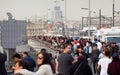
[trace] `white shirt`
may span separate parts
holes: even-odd
[[[111,63],[112,60],[106,57],[103,57],[105,58],[101,58],[98,62],[98,66],[99,64],[101,66],[101,70],[100,75],[108,75],[107,72],[108,67],[109,63]]]
[[[100,42],[97,42],[97,44],[99,51],[101,51],[102,45]]]
[[[53,75],[52,69],[50,65],[41,65],[38,70],[39,71],[33,72],[29,71],[25,69],[21,69],[20,72],[20,74],[27,75]]]

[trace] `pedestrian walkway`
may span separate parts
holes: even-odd
[[[43,48],[45,48],[48,53],[52,53],[52,56],[55,57],[56,50],[53,48],[51,48],[51,45],[47,42],[40,40],[39,41],[34,39],[30,39],[29,38],[28,43],[34,50],[33,51],[29,50],[29,52],[30,56],[34,59],[36,59],[36,56],[38,52],[41,52],[39,51]],[[12,72],[13,71],[9,69],[10,65],[11,64],[12,64],[12,62],[8,62],[10,61],[6,62],[6,64],[7,66],[6,66],[8,74],[9,75],[13,75]],[[21,51],[20,54],[22,53]],[[9,65],[8,65],[8,64],[9,64]]]

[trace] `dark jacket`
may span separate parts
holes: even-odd
[[[5,67],[5,61],[7,60],[7,56],[4,54],[0,53],[0,75],[7,75],[7,73]]]
[[[109,65],[108,67],[108,71],[107,71],[109,75],[120,75],[120,60],[117,60],[116,59],[112,60],[112,61]]]
[[[100,52],[99,50],[93,50],[92,55],[92,61],[94,62],[98,61],[98,59]]]
[[[28,61],[28,62],[30,66],[29,70],[32,71],[34,71],[34,67],[36,67],[36,64],[33,58],[29,56],[26,57],[22,59],[27,61]]]
[[[111,47],[112,51],[112,56],[115,52],[116,54],[119,50],[119,49],[118,45],[115,45],[115,47]]]
[[[77,68],[79,69],[78,70],[75,75],[93,75],[91,69],[88,64],[84,61],[82,60],[78,60],[77,62],[72,65],[71,71],[71,75],[73,75]],[[79,68],[77,67],[81,64],[81,66]]]

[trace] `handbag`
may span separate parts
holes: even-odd
[[[74,75],[76,75],[77,72],[81,66],[83,62],[81,62],[73,74]]]

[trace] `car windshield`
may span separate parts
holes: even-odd
[[[120,37],[107,37],[106,40],[108,42],[113,42],[120,43]]]

